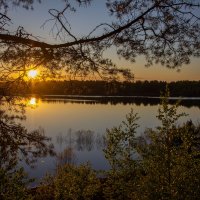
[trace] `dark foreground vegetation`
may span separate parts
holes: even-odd
[[[166,98],[162,98],[162,104],[158,111],[158,118],[162,124],[154,129],[146,129],[145,133],[140,137],[136,136],[138,126],[137,121],[139,117],[131,110],[124,121],[117,127],[107,130],[106,137],[106,146],[104,150],[105,157],[110,163],[110,170],[106,171],[96,171],[88,164],[77,166],[70,164],[59,165],[55,174],[46,176],[36,188],[32,189],[27,188],[27,183],[30,181],[24,173],[23,169],[18,169],[17,167],[5,168],[2,163],[0,170],[0,199],[25,200],[23,199],[44,200],[61,200],[70,199],[74,200],[85,199],[116,199],[161,200],[183,200],[181,199],[195,200],[199,199],[200,193],[200,126],[194,125],[191,121],[177,126],[177,122],[179,118],[186,115],[183,113],[177,114],[178,103],[170,106],[167,98],[169,95],[167,90]]]
[[[20,90],[20,93],[27,94],[50,95],[91,95],[95,96],[96,95],[107,96],[111,95],[124,96],[160,96],[160,91],[164,91],[166,86],[167,82],[163,81],[147,81],[125,82],[113,81],[109,82],[105,81],[76,81],[78,80],[70,81],[39,81],[33,80],[20,85],[18,82],[17,85],[13,85],[13,94]],[[200,97],[200,81],[178,81],[176,82],[172,82],[168,83],[168,88],[169,86],[171,96],[197,97]],[[2,90],[0,93],[4,92]]]

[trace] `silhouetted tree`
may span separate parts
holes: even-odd
[[[17,105],[16,102],[11,102],[16,105],[13,105],[6,106],[7,102],[5,100],[4,104],[0,104],[1,107],[0,112],[0,168],[1,168],[7,171],[12,171],[20,161],[24,161],[28,164],[32,166],[39,156],[40,157],[45,156],[50,154],[50,156],[54,154],[53,150],[53,146],[50,142],[50,138],[46,137],[42,128],[32,131],[28,131],[20,122],[26,118],[23,112],[23,108],[21,108],[21,104]],[[9,115],[7,111],[8,111],[10,106],[12,106],[11,111]],[[8,110],[5,110],[7,107]]]
[[[20,122],[25,119],[24,110],[24,105],[19,103],[19,98],[18,102],[8,98],[0,101],[0,199],[4,200],[11,199],[31,199],[31,197],[28,193],[26,186],[31,181],[20,166],[20,162],[24,162],[32,167],[39,157],[43,157],[49,155],[54,155],[53,146],[50,142],[50,138],[46,137],[42,128],[32,131],[28,131]]]

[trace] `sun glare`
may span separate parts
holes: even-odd
[[[36,98],[34,97],[32,97],[28,100],[27,105],[32,108],[36,108],[38,106],[38,102]]]
[[[38,75],[38,71],[36,70],[30,70],[27,75],[28,75],[29,78],[34,78]]]
[[[36,98],[32,97],[29,102],[30,105],[36,105]]]

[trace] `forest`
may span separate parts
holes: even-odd
[[[113,81],[109,82],[105,81],[88,81],[90,80],[83,81],[79,81],[75,80],[71,81],[49,81],[31,81],[25,85],[21,85],[23,88],[23,90],[19,90],[25,94],[51,95],[87,95],[94,96],[98,95],[105,96],[155,96],[160,97],[160,91],[164,91],[167,83],[170,91],[170,95],[174,97],[174,96],[179,97],[179,96],[186,97],[200,97],[200,81],[180,81],[172,82],[168,83],[164,81],[145,81],[125,82]],[[16,88],[14,85],[14,87],[16,93]],[[16,87],[20,87],[19,85]]]

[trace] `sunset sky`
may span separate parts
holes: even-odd
[[[200,80],[200,58],[192,58],[190,64],[182,66],[180,72],[177,72],[177,69],[167,69],[163,66],[155,65],[149,68],[144,67],[145,61],[143,57],[138,57],[136,63],[131,63],[123,59],[119,59],[115,53],[115,49],[111,49],[105,52],[105,56],[110,58],[120,67],[127,67],[131,69],[135,75],[135,80],[161,80],[165,81],[188,80]],[[49,0],[42,3],[43,4],[36,3],[34,6],[34,10],[32,11],[19,8],[13,8],[8,12],[8,16],[11,17],[13,24],[13,28],[21,25],[29,32],[36,36],[40,36],[41,40],[53,43],[57,43],[60,41],[55,41],[50,33],[51,28],[53,24],[52,22],[48,22],[45,27],[41,27],[45,20],[52,18],[48,13],[48,9],[52,8],[61,9],[64,5],[61,0]],[[83,36],[84,34],[88,34],[95,26],[103,22],[108,22],[112,19],[108,14],[105,6],[105,2],[101,0],[95,0],[89,8],[79,8],[76,13],[67,13],[67,18],[71,24],[71,32],[77,35]]]

